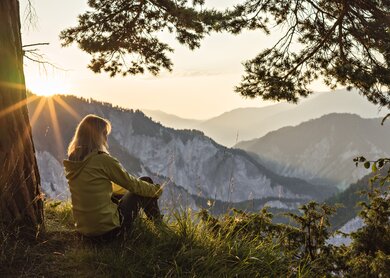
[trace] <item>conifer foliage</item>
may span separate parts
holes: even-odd
[[[90,10],[79,16],[78,26],[63,31],[60,36],[65,47],[76,42],[81,49],[91,54],[92,58],[89,67],[95,72],[107,71],[111,76],[143,73],[147,71],[157,75],[162,68],[172,70],[172,62],[167,54],[174,49],[161,39],[164,32],[175,33],[176,40],[192,49],[199,47],[201,39],[211,31],[226,31],[237,34],[244,30],[254,30],[259,29],[269,33],[274,31],[276,27],[281,28],[283,35],[272,48],[261,51],[257,57],[245,63],[245,74],[240,85],[235,90],[244,96],[295,102],[301,97],[307,96],[312,92],[308,86],[315,80],[323,76],[326,84],[333,88],[339,85],[358,88],[372,103],[390,107],[390,2],[381,0],[364,1],[334,0],[247,0],[223,12],[204,8],[204,0],[160,0],[139,0],[135,1],[119,0],[108,1],[102,0],[88,0]]]
[[[260,29],[268,33],[273,32],[277,27],[281,29],[283,34],[279,41],[271,48],[263,50],[257,57],[245,63],[245,74],[240,85],[235,90],[246,97],[260,97],[264,99],[281,100],[296,102],[299,97],[305,97],[311,93],[308,85],[321,76],[331,88],[335,88],[337,84],[350,88],[355,87],[372,102],[390,108],[390,1],[376,0],[340,0],[248,0],[229,11],[226,22],[220,27],[234,33],[238,33],[246,29]]]
[[[175,33],[177,41],[193,49],[200,47],[200,41],[211,29],[212,23],[222,15],[214,10],[201,10],[204,0],[193,0],[189,5],[187,0],[174,1],[170,0],[138,0],[134,1],[122,0],[107,1],[103,0],[88,0],[90,10],[79,16],[78,26],[64,30],[60,36],[63,41],[63,45],[67,46],[76,42],[81,49],[91,54],[92,58],[89,68],[98,73],[105,70],[112,76],[119,74],[125,75],[130,74],[143,74],[146,70],[155,75],[159,73],[161,68],[171,70],[173,65],[167,53],[174,51],[172,47],[162,41],[160,36],[164,32]]]

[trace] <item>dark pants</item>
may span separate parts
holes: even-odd
[[[158,206],[158,202],[156,198],[145,197],[130,193],[127,193],[120,199],[118,207],[120,213],[122,218],[121,221],[121,228],[124,230],[130,230],[133,223],[135,219],[138,215],[141,208],[149,219],[154,220],[161,221],[161,215],[160,210]]]
[[[124,195],[113,195],[112,200],[118,204],[118,209],[120,213],[121,217],[121,230],[130,230],[133,223],[139,212],[141,208],[149,219],[154,220],[160,221],[162,217],[160,210],[158,206],[158,198],[145,197],[128,192]],[[152,179],[149,177],[142,177],[139,179],[149,183],[154,184]]]

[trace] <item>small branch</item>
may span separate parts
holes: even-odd
[[[23,49],[23,56],[29,60],[39,64],[42,65],[46,73],[46,67],[44,66],[48,65],[55,69],[64,71],[68,71],[46,60],[45,59],[43,54],[39,53],[39,49],[35,48],[36,49]],[[49,45],[49,43],[47,42],[44,42],[40,43],[36,43],[24,45],[23,44],[22,48],[27,48],[36,46]]]
[[[27,0],[27,4],[25,9],[24,12],[24,24],[26,24],[27,28],[30,28],[31,25],[34,29],[38,21],[38,19],[36,11],[32,3],[32,0]]]
[[[24,57],[33,62],[35,62],[39,64],[43,65],[45,72],[46,70],[45,66],[48,65],[58,70],[67,71],[69,70],[67,70],[55,65],[56,64],[50,63],[52,62],[45,61],[38,55],[38,59],[27,56],[29,55],[24,55]],[[31,53],[36,55],[38,54],[35,53]]]
[[[37,43],[25,45],[22,46],[22,48],[36,46],[45,45],[49,45],[49,43],[45,43],[47,42],[43,43]]]
[[[310,0],[308,0],[306,1],[310,4],[316,9],[323,14],[325,14],[329,16],[331,18],[337,19],[336,18],[333,14],[332,14],[322,9],[314,2]]]
[[[384,123],[387,119],[388,118],[390,117],[390,113],[388,114],[382,119],[381,124],[382,125],[384,125]]]

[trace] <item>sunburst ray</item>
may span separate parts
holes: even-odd
[[[0,81],[0,87],[4,87],[14,89],[24,89],[26,88],[25,84],[20,83],[16,83],[10,82]]]
[[[12,105],[11,105],[4,109],[0,111],[0,118],[4,117],[5,116],[10,113],[14,112],[15,110],[19,109],[28,104],[38,99],[38,96],[34,95],[31,96],[26,98],[20,101]]]
[[[59,96],[57,95],[52,97],[54,100],[55,101],[65,109],[74,119],[79,120],[81,119],[81,116],[67,103]]]
[[[31,117],[30,118],[30,124],[32,128],[39,117],[43,109],[46,102],[46,98],[40,98],[40,99]],[[24,138],[26,138],[28,137],[30,133],[29,132],[30,129],[27,128],[24,133]]]
[[[41,97],[35,109],[35,110],[30,118],[30,122],[31,126],[34,126],[35,122],[36,122],[40,115],[41,114],[46,102],[46,98],[45,97]]]
[[[54,134],[58,150],[58,154],[61,155],[63,154],[64,150],[64,145],[62,139],[61,132],[59,126],[57,115],[55,107],[55,104],[52,98],[48,98],[48,104],[51,121],[53,126]]]

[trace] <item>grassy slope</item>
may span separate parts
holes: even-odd
[[[258,237],[254,238],[238,238],[227,235],[213,234],[200,222],[191,217],[189,212],[177,214],[171,219],[165,219],[171,224],[165,225],[156,225],[143,219],[136,223],[134,231],[127,239],[101,244],[92,243],[82,239],[75,233],[69,203],[57,204],[46,204],[46,222],[47,232],[39,240],[24,240],[4,229],[0,229],[0,277],[311,277],[305,268],[296,267],[292,268],[289,256],[282,251],[278,244],[265,241]]]

